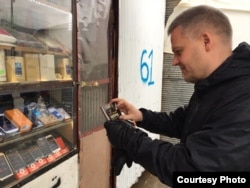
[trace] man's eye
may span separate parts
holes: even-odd
[[[182,52],[182,50],[177,50],[176,52],[175,50],[175,55],[180,56]]]

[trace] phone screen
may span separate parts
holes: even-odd
[[[22,169],[26,167],[26,164],[24,162],[16,149],[11,149],[7,151],[6,150],[5,154],[14,172],[18,172],[21,168]]]
[[[109,103],[107,104],[106,104],[102,106],[101,107],[101,111],[102,111],[104,115],[107,120],[115,120],[119,119],[119,117],[121,114],[120,110],[118,108],[116,103]]]
[[[42,152],[37,144],[38,143],[32,142],[34,143],[28,143],[26,144],[32,156],[35,160],[36,161],[37,161],[45,156],[43,154]]]
[[[56,142],[53,136],[51,135],[49,135],[45,137],[47,138],[51,151],[52,150],[54,152],[61,150],[60,149],[60,148]]]
[[[20,155],[26,164],[26,166],[28,166],[35,162],[35,160],[31,154],[27,146],[23,145],[18,147],[18,151]]]
[[[13,175],[13,173],[9,164],[4,154],[2,153],[0,153],[0,180],[2,181],[7,178]]]
[[[4,132],[7,134],[13,133],[18,131],[18,128],[9,121],[8,119],[4,118],[3,117],[3,121],[1,125],[1,128],[3,131]]]
[[[46,138],[44,137],[39,138],[37,139],[37,143],[38,145],[45,157],[47,157],[47,156],[52,154],[53,153],[51,149],[50,148],[49,144]]]

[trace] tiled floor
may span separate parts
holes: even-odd
[[[132,186],[131,188],[171,188],[161,183],[158,178],[154,176],[150,173],[146,171],[144,171],[142,175],[139,179],[137,183]]]

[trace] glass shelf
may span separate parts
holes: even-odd
[[[72,1],[68,0],[62,0],[58,1],[52,0],[0,0],[1,5],[0,14],[0,104],[1,123],[3,138],[0,142],[0,152],[5,156],[13,174],[9,177],[3,177],[0,181],[0,187],[20,187],[29,181],[33,180],[53,167],[59,164],[71,156],[77,153],[76,134],[76,108],[73,103],[74,99],[77,95],[75,79],[73,56],[72,50],[73,46],[72,22],[73,18],[72,9]],[[33,155],[35,167],[38,162],[44,160],[48,162],[45,165],[36,169],[35,171],[30,171],[28,163],[24,166],[30,173],[26,176],[18,176],[19,170],[25,169],[14,170],[13,163],[8,155],[9,150],[19,149],[17,155],[20,155],[23,161],[26,159],[20,154],[24,152],[23,145],[27,146],[27,151],[31,153],[32,147],[38,145],[42,152],[42,148],[37,141],[43,138],[49,143],[49,136],[55,141],[53,146],[57,146],[57,150],[52,149],[52,145],[48,145],[51,152],[50,154],[43,154],[38,161]],[[14,109],[18,109],[24,115],[25,119],[31,121],[33,127],[24,133],[18,124],[20,121],[20,116],[13,115],[13,119],[7,118],[7,110],[11,110],[14,115]],[[55,113],[59,113],[59,109],[70,116],[68,120],[59,119],[55,120],[58,114],[54,114],[48,109],[52,107]],[[2,126],[13,124],[18,128],[16,132],[9,132],[7,128]],[[46,113],[41,115],[41,104],[44,104]],[[31,109],[33,102],[35,107]]]

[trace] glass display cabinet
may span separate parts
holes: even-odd
[[[76,107],[74,106],[77,94],[74,82],[75,78],[75,51],[73,43],[73,24],[72,1],[68,0],[63,1],[59,0],[0,0],[1,5],[0,10],[0,161],[0,187],[21,187],[40,176],[46,172],[64,162],[71,157],[77,155],[76,136]]]

